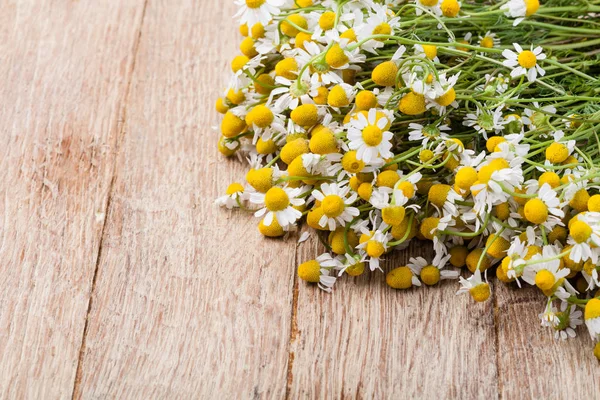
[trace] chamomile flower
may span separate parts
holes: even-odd
[[[483,36],[479,36],[479,46],[482,47],[487,48],[491,48],[498,47],[500,44],[500,40],[495,33],[488,31]]]
[[[223,207],[230,209],[237,207],[243,206],[244,202],[250,198],[250,193],[246,191],[244,187],[239,183],[235,182],[228,186],[226,191],[226,195],[220,197],[216,199],[216,204]]]
[[[373,108],[366,112],[358,113],[357,117],[349,123],[347,136],[349,140],[348,145],[350,149],[357,151],[356,158],[367,163],[391,157],[393,153],[391,151],[393,134],[388,130],[392,122],[390,114]]]
[[[441,73],[438,78],[434,80],[434,87],[435,97],[430,97],[430,101],[427,105],[428,109],[433,107],[437,109],[439,113],[444,113],[448,107],[458,108],[458,103],[456,100],[456,93],[454,87],[459,79],[460,73],[459,73],[448,78],[445,73]]]
[[[399,17],[388,18],[388,8],[384,6],[376,4],[371,5],[374,12],[370,13],[366,21],[355,29],[357,38],[360,41],[374,35],[394,35],[395,29],[399,29],[400,19]],[[375,50],[384,46],[385,39],[378,39],[369,40],[362,44],[361,48],[368,52],[375,53]]]
[[[525,50],[517,43],[513,43],[514,48],[516,49],[517,53],[509,49],[505,49],[501,54],[507,59],[503,61],[503,65],[512,68],[510,76],[514,78],[526,75],[529,82],[535,82],[537,75],[544,76],[546,71],[538,64],[538,61],[546,59],[546,57],[541,46],[539,46],[534,49],[532,44],[530,50]]]
[[[332,287],[336,281],[335,272],[342,267],[342,263],[337,258],[333,258],[330,254],[324,253],[316,258],[315,260],[311,260],[303,263],[298,266],[298,276],[302,279],[308,282],[317,283],[320,288],[330,293]]]
[[[304,49],[297,49],[298,54],[297,54],[296,59],[299,65],[303,66],[310,63],[310,65],[306,70],[304,78],[310,75],[310,80],[314,86],[320,83],[327,85],[334,84],[338,84],[344,82],[339,72],[330,68],[330,66],[325,59],[320,62],[315,62],[314,59],[323,53],[323,47],[314,42],[305,42]]]
[[[576,335],[575,329],[584,323],[582,319],[583,313],[574,305],[570,305],[566,302],[561,303],[560,309],[557,308],[549,302],[544,312],[539,315],[543,326],[549,327],[555,330],[555,338],[565,340],[569,338],[574,338]]]
[[[590,299],[586,305],[584,313],[584,319],[592,340],[600,341],[600,298],[594,298]]]
[[[522,279],[531,285],[535,285],[548,296],[552,295],[570,273],[569,268],[560,268],[560,258],[558,257],[558,251],[552,245],[544,247],[542,253],[534,254],[528,262],[523,271]]]
[[[415,10],[417,16],[422,15],[425,10],[438,16],[442,16],[442,11],[441,6],[442,0],[414,0],[417,6]]]
[[[236,0],[236,4],[240,6],[239,10],[235,16],[240,18],[240,23],[252,26],[259,23],[266,25],[272,20],[273,16],[279,15],[281,7],[285,4],[285,0]]]
[[[420,124],[416,123],[410,123],[408,127],[409,129],[409,135],[408,140],[413,141],[420,141],[423,148],[426,148],[430,141],[434,142],[441,139],[445,140],[449,138],[448,133],[451,129],[447,125],[431,124],[424,126]]]
[[[260,217],[265,216],[263,222],[265,226],[270,226],[273,220],[276,219],[279,225],[283,227],[294,224],[303,214],[293,206],[302,206],[305,202],[304,198],[298,197],[302,192],[302,188],[294,188],[273,186],[264,193],[257,192],[251,194],[250,201],[256,204],[264,204],[264,207],[255,212],[255,217]]]
[[[381,222],[375,231],[370,231],[366,228],[362,228],[361,243],[356,248],[361,250],[363,257],[361,261],[368,261],[371,272],[376,269],[380,269],[380,263],[381,257],[388,251],[388,244],[392,237],[390,233],[387,230],[388,226],[385,222]]]
[[[567,243],[572,246],[569,258],[575,262],[591,260],[594,264],[598,262],[600,254],[599,245],[600,247],[600,213],[594,212],[585,212],[577,215],[576,219],[570,222],[569,227],[569,236]]]
[[[528,17],[536,13],[540,5],[539,0],[510,0],[500,8],[506,10],[505,15],[509,17],[516,18],[514,22],[513,21],[513,26],[517,26],[521,22],[524,20],[524,17]]]
[[[355,217],[359,215],[358,208],[350,206],[356,201],[358,195],[355,193],[349,195],[350,190],[349,186],[345,186],[343,181],[340,183],[322,183],[320,190],[313,190],[312,194],[316,200],[320,201],[323,214],[318,223],[322,227],[328,227],[331,231],[335,230],[337,226],[343,226],[350,222]]]
[[[542,225],[550,230],[557,225],[563,225],[561,220],[564,216],[561,202],[557,195],[556,191],[552,189],[548,183],[544,183],[539,189],[537,197],[529,199],[525,204],[524,209],[524,217],[530,222],[536,225]]]
[[[274,107],[281,110],[293,110],[302,104],[314,104],[314,100],[310,97],[318,95],[318,86],[312,83],[304,81],[298,85],[298,81],[285,78],[281,76],[276,76],[275,83],[279,86],[272,90],[269,96],[268,104],[272,103],[275,99]]]
[[[417,275],[419,275],[421,282],[429,286],[437,284],[440,280],[451,279],[457,279],[459,276],[459,272],[445,269],[447,265],[448,261],[451,257],[451,255],[444,255],[439,252],[431,262],[429,262],[423,257],[410,258],[407,266]]]
[[[504,129],[504,125],[508,122],[503,118],[502,111],[503,106],[500,106],[493,110],[482,109],[477,106],[475,114],[471,113],[467,114],[463,123],[464,126],[472,127],[479,133],[483,135],[486,140],[488,139],[488,132],[500,133]]]
[[[464,293],[469,293],[475,301],[479,302],[483,302],[489,299],[491,292],[489,284],[481,279],[481,269],[476,269],[475,273],[470,277],[466,279],[462,277],[458,278],[461,286],[456,295]]]

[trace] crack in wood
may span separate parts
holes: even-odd
[[[85,355],[87,334],[89,329],[89,322],[93,304],[93,297],[95,292],[103,246],[106,227],[108,223],[114,188],[117,173],[116,168],[120,147],[124,136],[127,117],[127,105],[129,100],[139,47],[141,40],[143,25],[149,0],[144,0],[137,35],[133,45],[131,66],[129,72],[128,81],[123,101],[122,116],[119,120],[122,124],[118,132],[115,144],[115,155],[112,168],[112,177],[109,185],[106,205],[105,210],[105,215],[101,229],[97,255],[88,302],[88,304],[81,341],[80,351],[78,356],[77,365],[72,394],[71,398],[75,399],[80,388],[81,384],[83,369],[83,360]]]

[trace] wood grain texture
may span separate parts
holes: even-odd
[[[533,290],[516,291],[494,281],[495,298],[486,304],[476,304],[467,296],[455,296],[458,284],[449,281],[434,287],[395,292],[385,285],[385,275],[377,272],[357,278],[344,277],[330,295],[295,277],[296,265],[323,252],[315,237],[298,246],[294,235],[284,241],[264,239],[257,230],[255,217],[216,208],[212,202],[232,181],[243,181],[246,165],[220,157],[216,148],[218,119],[212,105],[229,78],[229,63],[240,40],[231,18],[236,10],[232,0],[143,0],[109,1],[25,0],[0,2],[0,77],[0,152],[0,398],[181,398],[223,399],[268,398],[490,398],[525,399],[600,398],[599,364],[591,355],[591,342],[583,328],[575,340],[559,343],[537,320],[545,300]],[[429,252],[415,243],[409,251],[394,253],[385,264],[385,270],[405,263],[409,257]]]
[[[511,285],[499,284],[497,290],[497,314],[499,352],[498,361],[500,367],[499,386],[501,397],[508,399],[600,399],[600,365],[592,353],[593,345],[586,328],[579,327],[576,338],[565,341],[555,339],[554,333],[547,328],[540,326],[539,314],[543,312],[547,300],[537,289],[531,288],[519,290]]]
[[[293,378],[290,388],[291,398],[458,398],[497,398],[497,381],[495,335],[492,303],[476,304],[467,296],[456,296],[456,282],[443,282],[437,286],[397,291],[386,286],[384,273],[376,271],[357,278],[344,277],[338,282],[332,294],[315,291],[315,287],[299,281],[299,292],[297,318],[298,331],[292,343],[293,363]],[[407,250],[390,254],[383,267],[386,272],[407,262],[409,257],[423,255],[430,258],[431,247],[414,241]],[[298,255],[298,262],[307,261],[324,251],[313,239],[312,244],[303,244]]]
[[[229,77],[229,64],[239,42],[238,34],[231,26],[234,3],[217,1],[149,1],[128,106],[125,138],[118,161],[118,172],[111,201],[82,365],[82,378],[75,395],[82,398],[280,398],[285,394],[295,246],[295,239],[287,242],[264,240],[256,228],[257,220],[244,214],[227,212],[214,206],[214,199],[233,181],[243,179],[246,167],[238,162],[224,162],[217,150],[218,133],[210,129],[219,121],[213,105]]]
[[[141,16],[142,1],[115,2],[111,1],[1,1],[0,6],[0,75],[2,81],[0,91],[0,271],[0,398],[68,398],[72,393],[99,244],[113,163],[116,138],[121,126],[123,100],[131,70],[131,54]]]

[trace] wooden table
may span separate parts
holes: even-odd
[[[230,182],[244,178],[244,165],[221,157],[216,148],[218,116],[212,105],[229,78],[229,62],[240,40],[232,16],[235,10],[232,0],[5,0],[0,6],[0,96],[0,398],[233,398],[575,398],[588,399],[600,397],[600,366],[593,356],[591,340],[582,328],[577,339],[559,343],[537,320],[545,300],[532,290],[517,291],[494,283],[494,299],[482,305],[455,294],[455,283],[400,293],[387,288],[381,273],[340,281],[332,295],[297,280],[296,263],[312,258],[320,251],[314,238],[298,246],[297,236],[281,242],[260,237],[253,217],[216,208],[212,201]],[[405,262],[410,251],[390,259],[387,267]]]

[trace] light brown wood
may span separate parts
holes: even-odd
[[[75,397],[144,398],[214,398],[219,393],[228,398],[281,397],[285,394],[295,246],[296,242],[264,241],[257,229],[257,220],[241,213],[224,211],[213,204],[215,199],[232,181],[244,179],[245,165],[222,160],[216,145],[219,134],[210,128],[219,122],[213,104],[229,80],[231,55],[237,51],[238,37],[232,28],[233,2],[180,0],[176,1],[149,1],[133,78],[123,145],[118,160],[118,171],[111,202],[83,359],[82,378]]]
[[[600,395],[600,366],[592,353],[593,345],[587,330],[583,327],[577,330],[577,337],[566,341],[555,339],[554,332],[540,326],[539,314],[543,312],[547,298],[531,287],[520,291],[513,285],[508,286],[498,284],[496,309],[499,347],[498,362],[500,368],[499,385],[500,394],[504,398],[543,399],[597,399]]]
[[[117,2],[107,1],[5,1],[0,4],[0,100],[0,383],[0,398],[68,398],[72,394],[98,251],[109,187],[113,171],[115,145],[123,116],[123,102],[131,70],[132,50],[141,22],[142,1]]]
[[[337,282],[333,294],[316,292],[314,287],[300,282],[297,317],[298,330],[292,343],[293,363],[293,378],[290,389],[291,398],[485,398],[497,398],[496,345],[492,303],[476,304],[467,296],[456,296],[456,281],[444,281],[436,286],[397,291],[386,286],[384,273],[376,271],[356,278],[346,277]],[[431,247],[414,241],[407,250],[390,254],[384,265],[384,271],[406,264],[411,255],[431,257]],[[303,262],[324,251],[315,241],[302,247],[297,262]]]
[[[297,234],[283,240],[263,239],[256,229],[257,220],[247,214],[219,209],[212,202],[231,182],[244,180],[246,165],[221,157],[216,150],[218,116],[212,105],[229,78],[229,63],[241,41],[231,17],[236,10],[232,0],[13,1],[0,7],[1,98],[0,115],[0,257],[0,398],[232,398],[507,398],[512,399],[597,398],[600,391],[599,365],[591,353],[591,341],[582,328],[574,340],[559,343],[548,330],[538,325],[544,299],[532,290],[516,291],[494,281],[495,295],[491,302],[476,304],[467,296],[455,296],[458,284],[447,281],[433,288],[396,291],[385,286],[385,275],[377,272],[357,278],[342,278],[330,295],[296,278],[296,265],[323,252],[315,237],[297,246]],[[390,254],[386,270],[428,250],[415,243],[407,252]]]

